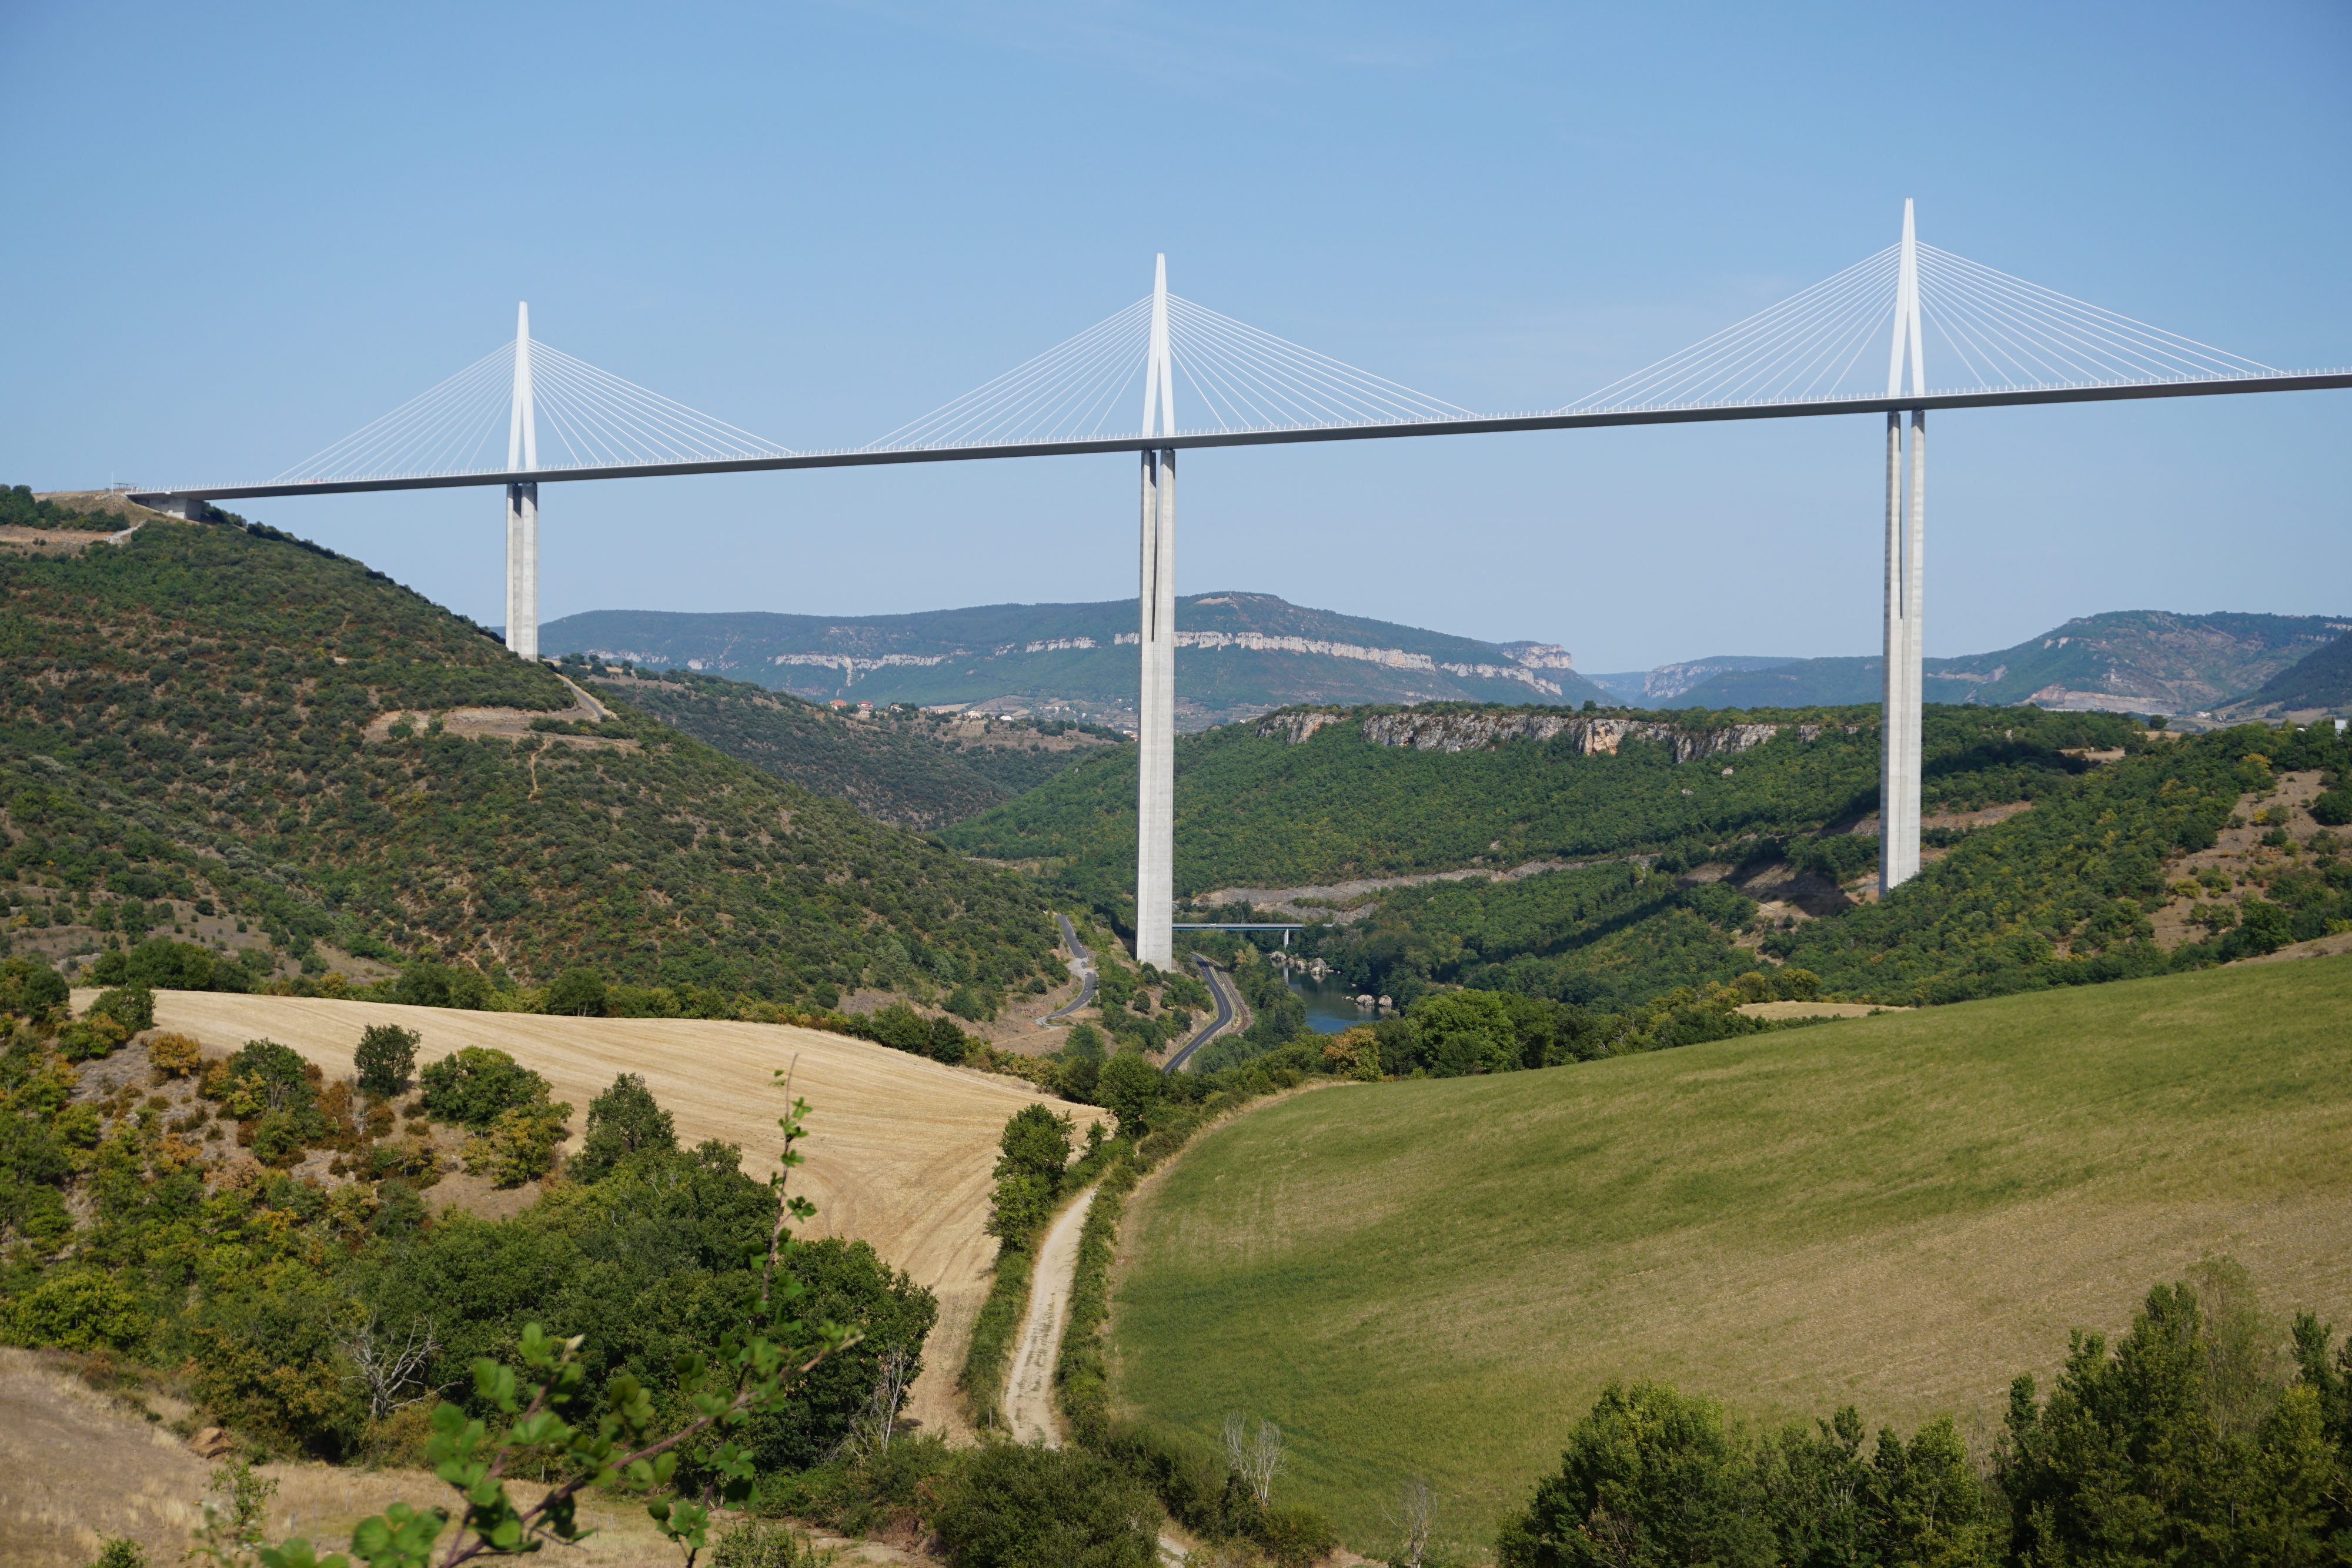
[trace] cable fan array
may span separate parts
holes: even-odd
[[[542,469],[648,465],[793,455],[793,451],[636,385],[534,340],[530,342],[533,408]],[[511,340],[446,381],[278,476],[272,483],[329,482],[354,478],[395,478],[505,470],[517,346]]]
[[[2270,367],[2081,301],[1922,243],[1916,246],[1924,358],[1934,374],[1950,379],[1930,390],[1945,393],[2155,382],[2200,381],[2273,373]],[[1885,396],[1876,368],[1885,363],[1894,323],[1900,246],[1894,246],[1720,332],[1558,411],[1573,413]]]
[[[1465,411],[1171,294],[1167,296],[1170,355],[1181,433],[1232,432],[1472,418]],[[1134,434],[1140,427],[1152,301],[1148,296],[1076,336],[866,446],[864,451],[898,451],[988,444],[1049,443]]]

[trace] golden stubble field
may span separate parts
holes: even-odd
[[[591,1100],[624,1071],[642,1075],[688,1146],[713,1137],[741,1145],[746,1171],[761,1176],[772,1167],[785,1097],[770,1084],[774,1069],[793,1069],[793,1093],[812,1105],[793,1188],[818,1207],[803,1235],[859,1238],[939,1297],[940,1320],[925,1345],[925,1366],[908,1409],[928,1431],[962,1431],[952,1387],[978,1308],[987,1292],[995,1244],[984,1230],[998,1139],[1006,1120],[1025,1104],[1045,1102],[1083,1127],[1108,1113],[1045,1097],[1020,1081],[941,1064],[854,1039],[798,1028],[711,1020],[559,1018],[360,1002],[195,992],[157,992],[157,1027],[194,1035],[208,1048],[231,1051],[251,1038],[268,1038],[298,1051],[333,1078],[351,1075],[354,1046],[367,1025],[389,1021],[420,1033],[419,1065],[466,1046],[496,1047],[551,1080],[555,1098],[572,1104],[575,1143]],[[76,992],[77,1008],[96,995]]]
[[[2306,1308],[2352,1328],[2352,958],[2321,958],[1973,1003],[1540,1072],[1343,1088],[1272,1104],[1202,1138],[1140,1203],[1128,1224],[1113,1319],[1121,1400],[1134,1411],[1213,1437],[1231,1409],[1277,1420],[1292,1444],[1289,1497],[1327,1510],[1360,1552],[1386,1546],[1381,1511],[1408,1474],[1432,1479],[1447,1534],[1475,1549],[1532,1485],[1606,1380],[1659,1378],[1714,1397],[1753,1422],[1822,1416],[1852,1402],[1874,1428],[1951,1413],[1980,1452],[1997,1432],[2011,1377],[2031,1371],[2046,1386],[2075,1326],[2120,1332],[2149,1286],[2220,1254],[2246,1263],[2273,1312]]]

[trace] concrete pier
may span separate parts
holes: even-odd
[[[1174,644],[1174,527],[1176,453],[1171,449],[1142,454],[1139,600],[1140,690],[1136,943],[1137,958],[1166,969],[1172,964],[1172,892]]]

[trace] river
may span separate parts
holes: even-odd
[[[1378,1015],[1374,1010],[1357,1008],[1352,998],[1357,994],[1351,988],[1335,979],[1315,980],[1295,972],[1288,980],[1291,988],[1306,1004],[1307,1024],[1313,1031],[1332,1035],[1375,1020]]]

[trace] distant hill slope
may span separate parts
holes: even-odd
[[[1718,656],[1658,666],[1651,670],[1591,674],[1586,677],[1624,703],[1637,706],[1663,706],[1716,675],[1767,670],[1800,663],[1798,659],[1777,656]]]
[[[541,628],[541,646],[551,653],[578,652],[653,666],[683,666],[731,675],[813,698],[1019,708],[1048,716],[1133,726],[1138,676],[1134,601],[1090,603],[989,606],[898,615],[835,618],[761,612],[703,613],[606,611],[570,616]],[[1298,702],[1549,701],[1576,706],[1608,695],[1573,672],[1566,650],[1533,643],[1494,643],[1293,605],[1271,595],[1223,592],[1180,598],[1177,613],[1179,723],[1188,729]]]
[[[2002,1424],[2011,1378],[2029,1371],[2046,1388],[2075,1327],[2118,1333],[2153,1283],[2179,1280],[2218,1253],[2249,1264],[2267,1310],[2344,1320],[2352,1222],[2352,1077],[2343,1071],[2342,1020],[2352,1003],[2352,956],[2216,971],[1859,1020],[1528,1072],[1330,1089],[1269,1103],[1197,1140],[1129,1218],[1112,1308],[1119,1406],[1214,1444],[1228,1410],[1278,1424],[1290,1458],[1276,1494],[1327,1512],[1354,1551],[1386,1557],[1400,1477],[1426,1476],[1437,1498],[1443,1561],[1465,1562],[1558,1463],[1568,1432],[1608,1380],[1665,1379],[1758,1422],[1824,1417],[1853,1403],[1869,1429],[1952,1414],[1980,1456]]]
[[[963,981],[999,991],[1046,972],[1055,933],[1027,880],[993,872],[702,746],[622,702],[600,719],[546,666],[522,664],[476,628],[361,564],[279,535],[219,524],[146,523],[120,547],[97,541],[69,558],[0,554],[0,897],[82,934],[84,948],[163,926],[230,946],[268,936],[284,955],[321,964],[316,944],[375,956],[443,958],[518,981],[542,983],[576,963],[635,983],[690,983],[785,999],[870,983],[906,988]]]
[[[1932,702],[2001,705],[2030,703],[2047,707],[2184,715],[2210,710],[2253,688],[2352,628],[2347,618],[2236,613],[2189,615],[2145,611],[2109,612],[2078,619],[2007,650],[1956,658],[1926,660],[1926,698]],[[1715,675],[1681,692],[1677,704],[1722,709],[1878,702],[1884,681],[1882,658],[1864,656],[1814,659]]]
[[[2232,706],[2232,716],[2290,711],[2326,710],[2337,716],[2352,716],[2352,630],[2275,674]]]
[[[1528,706],[1515,708],[1295,708],[1178,740],[1175,889],[1183,897],[1234,885],[1276,887],[1486,865],[1618,856],[1737,837],[1807,831],[1874,810],[1879,763],[1874,712],[1753,713],[1748,727],[1687,723],[1688,714],[1584,715]],[[1136,753],[1124,749],[1090,758],[1053,782],[944,833],[957,847],[994,859],[1055,858],[1106,897],[1132,890]],[[2061,748],[2122,744],[2131,727],[2105,716],[1987,713],[1939,706],[1929,713],[1929,806],[2022,800],[2088,767]]]
[[[1116,733],[1049,720],[962,717],[898,709],[839,713],[789,694],[683,669],[622,674],[571,656],[574,676],[721,751],[821,795],[848,800],[867,815],[918,830],[935,829],[972,816],[1039,785],[1107,746],[1125,743]]]

